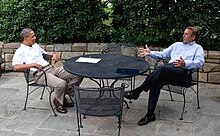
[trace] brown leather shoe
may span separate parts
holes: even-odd
[[[61,103],[60,103],[55,97],[53,102],[55,106],[57,111],[60,113],[67,113],[67,109],[65,109]]]

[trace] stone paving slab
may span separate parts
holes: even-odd
[[[144,126],[138,126],[137,123],[146,113],[148,100],[148,93],[143,92],[138,100],[134,100],[129,104],[130,110],[124,107],[121,131],[121,136],[197,136],[204,136],[208,135],[213,136],[220,136],[220,85],[202,84],[201,82],[200,87],[200,101],[201,109],[197,109],[197,101],[194,93],[187,92],[186,111],[183,116],[184,120],[179,120],[182,108],[183,100],[182,96],[174,94],[173,96],[176,101],[170,101],[169,93],[165,91],[162,91],[159,99],[157,108],[155,113],[157,120]],[[68,114],[58,114],[55,118],[48,102],[48,93],[44,94],[43,100],[40,100],[41,91],[38,91],[32,94],[28,102],[27,110],[23,110],[24,103],[26,92],[26,84],[22,73],[12,72],[7,73],[3,73],[3,75],[0,79],[0,136],[78,136],[77,127],[75,107],[68,109]],[[83,120],[83,127],[81,130],[81,136],[116,136],[118,131],[117,117],[104,117],[100,118],[96,117],[88,117]],[[88,79],[84,79],[81,86],[95,86],[95,84]],[[145,77],[141,76],[136,78],[136,86],[142,83]],[[120,83],[116,84],[120,86]],[[129,91],[129,88],[125,89]],[[128,83],[127,81],[122,81]]]

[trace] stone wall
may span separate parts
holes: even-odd
[[[40,44],[42,48],[49,52],[55,52],[59,53],[63,62],[68,59],[75,56],[92,53],[100,53],[100,51],[103,47],[107,45],[109,43],[72,43],[74,44],[69,43],[66,43],[62,44],[56,44],[50,45]],[[205,51],[205,54],[206,62],[203,68],[201,68],[200,73],[200,79],[198,79],[202,82],[220,84],[220,51]],[[1,65],[2,69],[7,70],[12,70],[11,66],[11,62],[13,57],[13,55],[16,50],[20,45],[20,43],[6,43],[0,42],[0,53],[3,59],[7,62]],[[162,50],[159,48],[152,48],[152,50]],[[147,60],[151,62],[149,63],[153,63],[155,62],[148,59]]]

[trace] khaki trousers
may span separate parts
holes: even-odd
[[[47,81],[47,85],[55,88],[55,97],[59,100],[61,104],[63,104],[64,94],[65,96],[65,91],[71,88],[76,85],[77,86],[79,86],[82,81],[83,78],[69,73],[62,68],[64,67],[55,67],[51,65],[47,67],[43,70],[46,72]],[[45,84],[45,76],[44,76],[42,71],[40,72],[38,72],[34,77],[34,81],[37,83],[41,84]]]

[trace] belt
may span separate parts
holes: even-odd
[[[42,70],[37,70],[33,73],[33,77],[34,76],[39,72]],[[50,64],[47,65],[42,67],[42,69],[44,69],[50,66]]]

